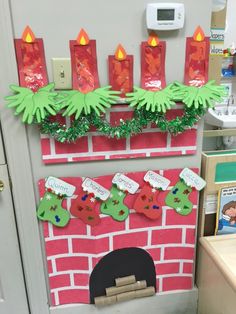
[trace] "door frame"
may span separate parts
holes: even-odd
[[[8,163],[10,176],[12,183],[12,189],[16,219],[19,236],[20,245],[27,292],[31,314],[49,314],[50,310],[48,302],[47,288],[47,282],[45,273],[39,227],[36,215],[36,203],[33,185],[33,178],[27,136],[26,127],[16,119],[10,110],[6,108],[6,103],[2,100],[0,104],[0,112],[3,137],[5,145],[6,158]],[[14,84],[18,85],[18,78],[14,46],[14,35],[11,17],[10,0],[2,0],[0,3],[0,26],[1,50],[0,66],[1,70],[0,75],[0,92],[3,97],[9,94],[9,85]]]

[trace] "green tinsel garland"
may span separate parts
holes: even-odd
[[[184,107],[184,113],[181,117],[177,117],[171,120],[167,120],[164,113],[158,113],[147,111],[144,109],[134,110],[134,118],[125,121],[121,120],[119,126],[111,126],[109,122],[104,118],[93,113],[89,115],[83,116],[77,120],[73,121],[70,127],[67,128],[66,125],[63,125],[58,122],[51,122],[50,118],[47,118],[42,121],[40,125],[40,131],[41,133],[50,135],[58,141],[62,143],[69,142],[75,142],[77,138],[84,136],[89,130],[91,126],[95,126],[99,132],[111,138],[118,138],[116,139],[126,138],[132,135],[139,134],[146,125],[151,122],[156,124],[161,130],[175,135],[182,132],[188,128],[191,128],[199,119],[199,118],[205,114],[205,109],[192,107],[190,108]]]

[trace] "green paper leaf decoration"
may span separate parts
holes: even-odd
[[[57,111],[58,104],[56,99],[57,93],[53,92],[54,84],[52,83],[44,87],[39,89],[36,93],[32,92],[29,88],[21,87],[14,85],[10,85],[10,89],[14,92],[14,95],[5,97],[8,102],[8,108],[15,108],[15,115],[22,114],[22,122],[25,123],[31,124],[35,121],[39,124],[48,115],[56,115]]]
[[[110,90],[111,86],[107,86],[102,88],[98,88],[86,94],[80,92],[75,90],[68,92],[63,102],[62,108],[66,108],[62,116],[70,116],[74,114],[76,121],[83,114],[88,115],[94,112],[99,116],[100,114],[105,112],[107,108],[110,108],[112,104],[118,103],[119,98],[118,96],[121,92]]]
[[[136,87],[134,87],[134,92],[132,93],[128,93],[126,94],[127,100],[131,107],[137,107],[138,110],[142,108],[145,108],[147,112],[148,111],[160,113],[164,113],[168,110],[172,108],[171,107],[175,105],[175,101],[174,103],[175,98],[179,98],[174,94],[183,94],[183,92],[176,89],[172,89],[173,85],[174,84],[171,84],[162,90],[156,91],[147,91],[143,89]]]
[[[204,85],[200,87],[190,86],[186,86],[180,83],[176,82],[175,83],[175,90],[183,93],[184,95],[182,99],[181,100],[188,108],[193,107],[197,109],[201,107],[205,109],[214,107],[214,103],[222,101],[222,97],[227,96],[227,93],[224,86],[220,86],[216,85],[214,80],[211,80]]]

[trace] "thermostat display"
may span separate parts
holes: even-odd
[[[148,29],[161,30],[170,30],[179,29],[183,27],[184,23],[184,17],[185,13],[184,8],[184,4],[180,3],[152,3],[147,5],[146,15],[147,27]]]

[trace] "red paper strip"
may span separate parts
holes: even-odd
[[[144,89],[154,91],[162,89],[166,86],[165,73],[165,65],[166,45],[165,41],[158,42],[156,45],[149,43],[150,39],[151,42],[156,40],[158,36],[150,36],[148,41],[141,43],[141,87]]]
[[[79,34],[77,40],[70,40],[71,65],[72,67],[72,85],[73,89],[76,89],[83,93],[87,93],[99,87],[99,82],[97,65],[96,44],[96,40],[89,40],[89,39],[85,31],[82,29]]]
[[[133,56],[131,55],[126,55],[124,48],[120,45],[119,45],[116,51],[116,55],[114,56],[110,55],[108,58],[109,70],[109,83],[112,87],[112,89],[117,91],[121,91],[121,97],[125,97],[125,93],[134,91],[133,90]]]
[[[186,40],[186,46],[185,69],[185,74],[184,81],[186,85],[195,86],[201,86],[205,84],[208,80],[208,75],[209,53],[209,37],[205,37],[200,27],[198,27],[195,32],[193,37],[188,37]]]
[[[27,87],[31,89],[31,90],[35,92],[41,87],[48,84],[48,80],[46,66],[43,41],[40,37],[35,39],[33,33],[28,26],[23,33],[23,39],[15,39],[15,47],[17,63],[18,68],[19,82],[20,86]]]

